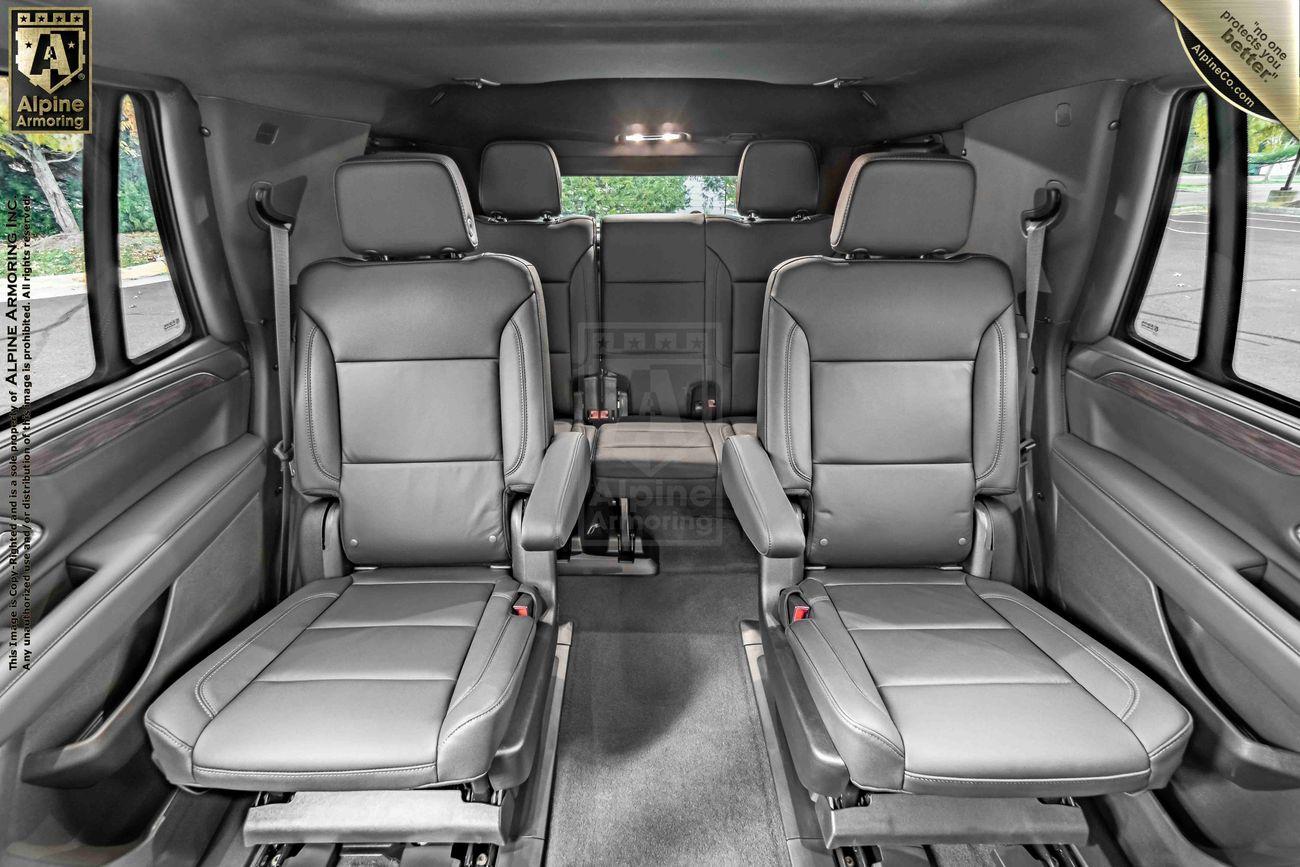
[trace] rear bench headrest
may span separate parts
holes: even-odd
[[[742,153],[737,182],[737,209],[740,214],[764,217],[789,217],[801,213],[815,213],[819,205],[820,182],[816,153],[808,142],[791,140],[776,141],[757,141],[749,144]]]
[[[443,154],[399,153],[374,154],[350,159],[339,166],[335,178],[337,208],[344,244],[354,252],[404,258],[439,254],[449,251],[460,253],[472,252],[477,244],[475,222],[462,176],[453,160]]]
[[[511,218],[533,218],[558,215],[561,210],[561,177],[557,158],[553,150],[545,143],[524,141],[502,141],[489,144],[482,152],[479,181],[479,202],[483,213]]]
[[[873,255],[906,257],[919,256],[941,251],[951,253],[963,247],[969,234],[975,189],[974,166],[960,157],[930,153],[863,154],[852,163],[838,201],[831,229],[831,246],[840,253],[863,251]]]

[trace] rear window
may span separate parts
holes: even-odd
[[[600,218],[612,214],[675,213],[736,214],[736,178],[732,176],[695,176],[630,175],[626,176],[567,176],[563,178],[562,212],[566,214]]]

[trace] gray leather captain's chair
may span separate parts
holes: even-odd
[[[580,432],[553,436],[543,306],[537,275],[522,259],[475,252],[475,224],[459,171],[447,157],[391,155],[351,159],[337,170],[336,187],[343,240],[362,258],[319,261],[303,270],[298,283],[295,479],[302,493],[338,501],[342,549],[355,571],[309,583],[204,660],[160,697],[145,715],[156,761],[172,784],[192,787],[279,792],[430,788],[470,783],[477,792],[517,784],[530,760],[507,781],[488,778],[522,691],[534,695],[551,668],[534,641],[553,621],[553,570],[524,575],[525,552],[552,552],[567,541],[589,480],[590,447]]]
[[[975,519],[982,498],[1015,490],[1018,453],[1015,327],[1011,276],[1003,263],[987,256],[952,255],[966,243],[975,192],[974,168],[963,159],[934,155],[860,156],[850,168],[831,228],[831,244],[840,257],[801,257],[778,266],[769,279],[761,349],[758,435],[728,438],[722,454],[725,489],[749,537],[764,557],[766,630],[788,644],[804,704],[778,703],[788,737],[810,719],[820,721],[853,786],[866,791],[965,796],[1066,797],[1163,787],[1179,762],[1192,728],[1188,713],[1139,671],[1007,582],[1011,576],[980,575],[974,546],[987,544]],[[811,754],[806,744],[793,750],[800,759]]]

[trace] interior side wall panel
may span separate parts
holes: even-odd
[[[132,699],[131,691],[144,679],[165,686],[190,662],[208,651],[258,612],[265,574],[261,497],[255,493],[202,553],[180,573],[173,587],[153,604],[135,627],[110,647],[42,715],[39,723],[0,747],[0,805],[6,820],[0,851],[36,856],[54,846],[82,843],[109,848],[129,843],[143,831],[170,790],[150,760],[141,721],[134,717],[127,730],[135,737],[125,766],[101,782],[85,788],[32,785],[21,779],[31,766],[31,756],[73,742],[127,704],[129,710],[142,710],[148,699]]]

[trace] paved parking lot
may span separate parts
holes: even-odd
[[[87,299],[83,286],[72,290],[64,289],[34,293],[31,312],[34,392],[39,395],[52,392],[83,379],[93,370],[94,362]],[[124,320],[129,346],[157,344],[166,324],[180,315],[170,278],[163,276],[141,281],[131,281],[124,288],[125,298]],[[13,390],[6,385],[11,403]]]
[[[1240,336],[1236,359],[1237,373],[1268,388],[1300,397],[1300,214],[1255,210],[1249,215]],[[1187,211],[1173,215],[1154,268],[1138,323],[1139,332],[1190,357],[1194,352],[1203,296],[1207,219],[1204,212]]]

